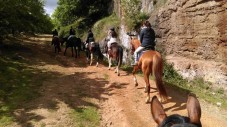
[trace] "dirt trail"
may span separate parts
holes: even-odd
[[[48,45],[45,44],[50,40],[50,36],[40,36],[35,42],[31,41],[23,41],[26,46],[28,43],[31,49],[32,46],[36,53],[36,58],[31,58],[31,60],[36,60],[40,61],[39,64],[34,65],[33,67],[41,69],[46,72],[50,72],[57,75],[58,79],[52,79],[45,81],[40,91],[42,96],[30,102],[22,109],[15,111],[15,115],[19,117],[13,126],[49,126],[66,127],[75,126],[70,116],[71,110],[76,108],[76,107],[89,105],[91,100],[99,110],[101,117],[101,126],[122,127],[155,127],[156,125],[151,116],[150,111],[150,104],[145,104],[145,99],[146,95],[143,91],[144,82],[143,78],[138,76],[138,80],[139,86],[134,88],[132,75],[120,70],[121,75],[119,78],[112,70],[108,70],[106,66],[102,65],[98,67],[92,66],[88,66],[84,57],[77,59],[70,57],[69,51],[67,56],[63,56],[63,52],[58,55],[53,53],[53,49]],[[226,112],[221,111],[218,107],[210,105],[200,99],[200,101],[202,108],[202,116],[201,120],[204,127],[226,127],[227,123],[227,117]],[[167,114],[176,114],[187,115],[186,107],[185,103],[187,99],[186,95],[170,87],[167,87],[167,92],[170,97],[170,102],[166,103],[163,105]],[[156,89],[151,89],[151,96],[156,95],[157,93]],[[151,87],[156,88],[151,80]],[[82,96],[77,96],[78,91]]]

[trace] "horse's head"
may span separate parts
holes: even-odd
[[[196,95],[189,94],[188,96],[187,105],[188,117],[186,117],[178,115],[177,114],[168,116],[166,115],[163,107],[156,96],[153,97],[151,103],[151,111],[153,118],[158,125],[160,127],[196,127],[200,127],[202,126],[200,121],[201,115],[201,108],[198,99],[194,96]]]

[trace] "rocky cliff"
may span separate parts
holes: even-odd
[[[154,23],[159,39],[158,43],[161,43],[165,50],[167,54],[167,58],[168,62],[173,63],[178,72],[184,77],[187,78],[192,79],[196,77],[201,77],[208,81],[209,81],[216,85],[227,88],[227,21],[227,0],[170,0],[160,9],[155,17],[155,21]]]
[[[167,55],[166,58],[168,62],[173,64],[175,69],[185,78],[192,79],[200,77],[206,80],[211,82],[215,85],[227,88],[227,0],[141,0],[142,7],[141,11],[148,13],[150,16],[150,20],[154,27],[158,37],[157,43],[163,47]],[[125,35],[123,30],[121,30],[122,34],[120,35]]]

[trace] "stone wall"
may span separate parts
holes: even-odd
[[[155,30],[158,36],[158,41],[164,48],[167,54],[167,58],[168,62],[172,63],[177,71],[184,77],[190,79],[197,77],[201,77],[208,81],[212,82],[215,85],[221,86],[227,88],[227,0],[168,0],[166,4],[160,9],[158,11],[155,16],[155,22],[151,22],[155,25]]]

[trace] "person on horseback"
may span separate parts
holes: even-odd
[[[88,49],[90,44],[92,43],[90,42],[95,42],[94,35],[91,29],[90,30],[89,28],[88,33],[85,43],[84,42],[86,52],[87,60],[88,62],[89,60],[88,61],[89,56],[89,49]]]
[[[94,42],[94,35],[91,29],[88,30],[87,40],[86,41],[87,43]]]
[[[52,33],[53,37],[56,36],[58,36],[58,32],[56,28]]]
[[[132,58],[132,64],[130,65],[134,66],[137,65],[137,61],[138,63],[137,59],[138,53],[139,53],[144,49],[148,49],[155,50],[155,32],[151,27],[151,25],[149,21],[147,20],[143,22],[143,24],[140,34],[139,38],[140,37],[141,46],[140,46],[136,49]]]
[[[71,27],[69,33],[68,41],[71,37],[75,36],[75,31],[71,25]]]
[[[108,40],[107,45],[108,51],[112,50],[111,49],[111,44],[113,43],[117,43],[117,34],[114,28],[113,27],[109,29],[107,39]]]

